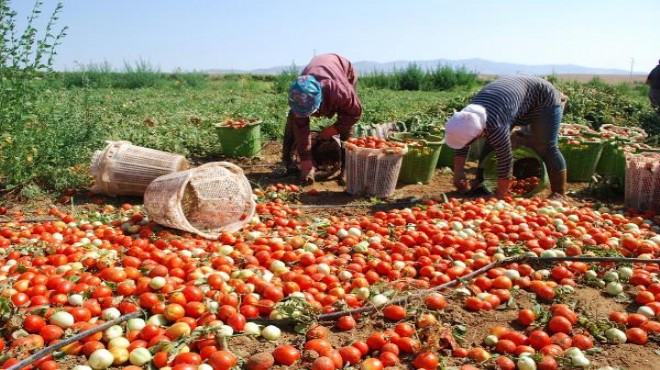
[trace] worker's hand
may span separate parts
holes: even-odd
[[[501,199],[508,195],[509,191],[511,185],[513,180],[511,179],[498,179],[497,184],[497,190],[496,194],[497,198]]]
[[[325,140],[326,140],[330,139],[336,135],[340,135],[334,124],[323,129],[320,133],[320,137]]]

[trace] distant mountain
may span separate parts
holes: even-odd
[[[476,58],[471,59],[455,60],[441,59],[422,61],[412,61],[402,60],[383,63],[368,61],[363,61],[355,62],[354,65],[360,74],[366,74],[376,72],[391,72],[396,69],[404,68],[414,62],[423,69],[434,69],[438,66],[449,66],[453,68],[459,68],[464,67],[469,71],[473,71],[479,74],[486,75],[524,74],[535,75],[566,74],[620,75],[628,75],[630,71],[618,69],[594,68],[570,64],[546,65],[529,65],[510,63],[497,62]],[[205,71],[206,73],[217,74],[239,73],[260,74],[278,74],[292,66],[280,66],[276,67],[249,70],[239,70],[213,69]],[[642,74],[645,72],[633,72],[636,74]],[[299,70],[304,66],[297,66]]]

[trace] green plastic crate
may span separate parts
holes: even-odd
[[[402,142],[413,140],[423,145],[420,146],[408,145],[408,152],[404,157],[398,179],[399,182],[408,184],[423,183],[427,183],[433,178],[442,146],[442,138],[426,133],[394,133],[389,135],[391,140]]]
[[[625,181],[625,175],[626,161],[625,154],[621,148],[621,146],[626,144],[618,140],[610,140],[602,144],[603,148],[601,156],[596,169],[596,173],[608,179],[618,186],[623,186]]]
[[[242,128],[238,128],[217,126],[217,132],[219,140],[220,152],[223,156],[234,158],[240,157],[251,158],[257,156],[261,149],[261,121],[257,121],[249,124]]]
[[[541,157],[538,156],[535,151],[527,147],[521,146],[514,149],[512,153],[513,157],[513,173],[515,178],[525,178],[535,176],[539,178],[539,184],[528,193],[523,194],[523,197],[530,197],[544,190],[548,186],[549,181],[545,164]],[[495,193],[497,189],[497,159],[494,151],[492,151],[482,161],[481,166],[484,170],[484,178],[483,187],[491,193]],[[536,166],[531,167],[527,166],[520,166],[524,160],[528,159],[534,159]]]
[[[603,142],[594,140],[580,140],[564,138],[559,139],[559,148],[566,162],[567,170],[567,177],[569,182],[590,182],[595,172],[603,150]],[[573,143],[578,140],[578,143]]]

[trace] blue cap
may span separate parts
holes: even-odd
[[[302,117],[306,117],[312,114],[318,110],[321,104],[322,98],[322,91],[321,84],[311,75],[303,75],[296,78],[289,91],[289,105],[292,111],[297,115]]]

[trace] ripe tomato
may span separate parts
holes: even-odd
[[[208,362],[210,366],[212,366],[214,370],[229,370],[233,367],[237,365],[238,362],[236,356],[231,352],[227,350],[221,350],[214,353],[208,358]]]
[[[548,327],[552,332],[557,333],[563,333],[567,334],[571,332],[572,328],[571,322],[566,318],[562,316],[553,316],[548,323]]]
[[[407,316],[407,313],[404,307],[397,305],[390,305],[392,306],[388,306],[383,309],[383,313],[384,317],[390,320],[397,321],[399,321],[403,319]]]
[[[345,331],[354,329],[356,325],[356,322],[353,316],[341,316],[337,321],[336,327],[340,330]]]
[[[635,327],[636,328],[631,328],[627,329],[625,333],[626,333],[627,341],[634,344],[643,345],[647,343],[648,339],[647,333],[643,330]]]
[[[535,318],[535,314],[532,310],[528,309],[523,309],[519,311],[518,316],[518,322],[522,325],[526,327],[530,325],[534,322]]]
[[[281,345],[276,347],[272,354],[276,362],[282,365],[289,366],[293,365],[299,360],[301,356],[300,352],[292,346],[288,345]]]
[[[434,292],[425,297],[424,301],[426,305],[429,309],[438,310],[444,309],[446,307],[447,303],[443,295],[439,293]]]
[[[426,351],[421,353],[417,355],[413,361],[413,366],[417,369],[433,370],[437,369],[439,362],[438,356],[431,352]]]

